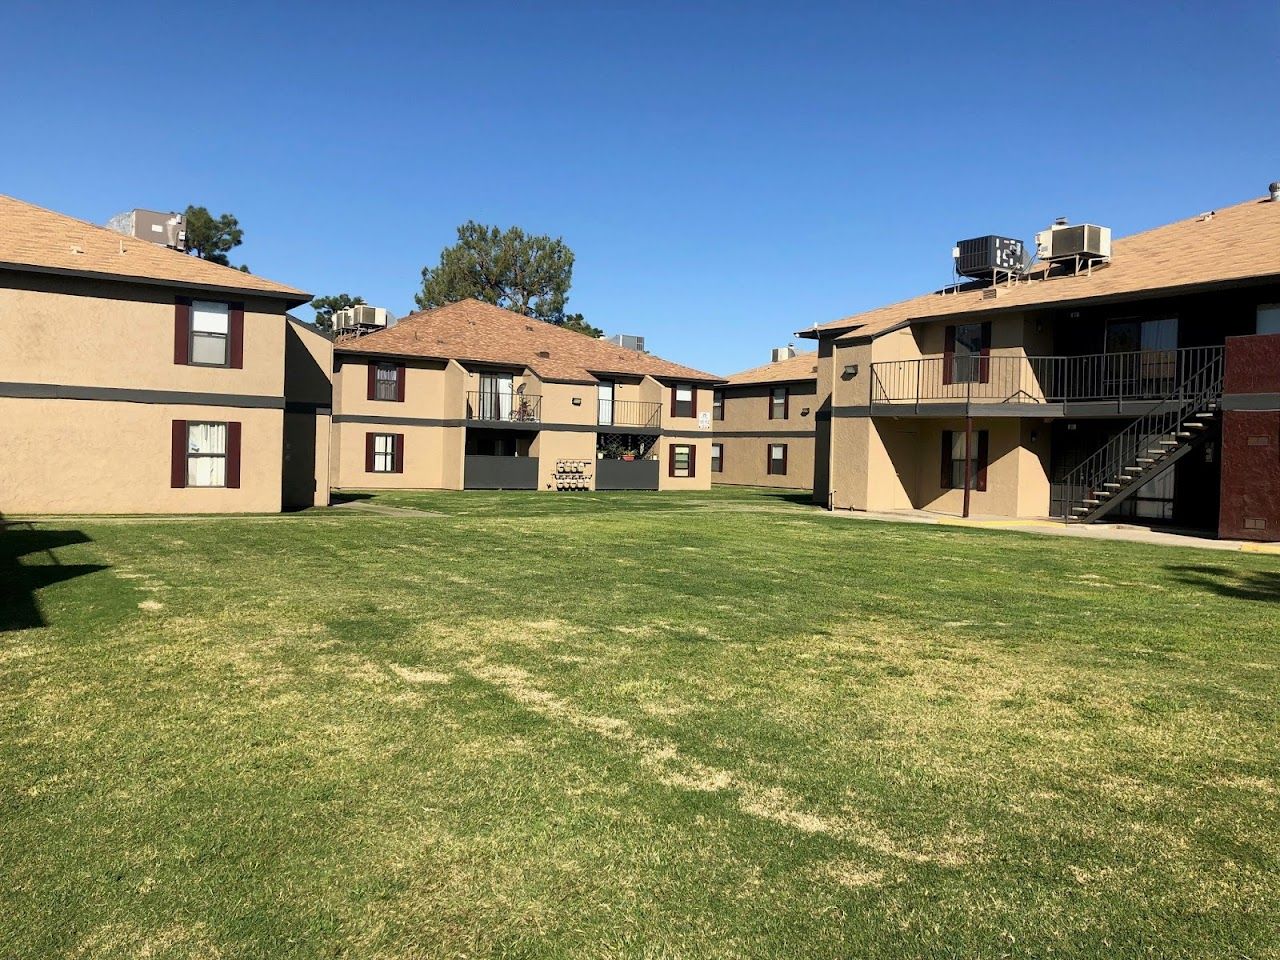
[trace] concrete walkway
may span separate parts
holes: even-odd
[[[1013,519],[994,517],[971,517],[967,519],[915,510],[873,512],[836,510],[831,515],[847,518],[990,529],[1005,529],[1045,535],[1207,549],[1280,555],[1280,544],[1217,539],[1203,533],[1184,531],[1165,531],[1132,524],[1099,523],[1095,524],[1070,524],[1056,519]]]

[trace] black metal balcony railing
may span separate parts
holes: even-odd
[[[1034,404],[1103,401],[1162,401],[1178,383],[1202,368],[1224,349],[1219,346],[1076,356],[971,356],[937,357],[872,363],[872,406],[944,403],[1023,403]]]
[[[468,391],[467,396],[467,418],[474,420],[521,423],[540,423],[540,411],[541,397],[536,395],[518,394],[495,391]]]
[[[598,413],[597,424],[601,426],[643,428],[651,429],[660,427],[662,403],[640,401],[599,399],[598,404]]]

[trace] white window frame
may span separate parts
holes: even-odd
[[[396,434],[388,434],[374,433],[373,473],[396,473],[395,452]]]
[[[230,364],[230,304],[223,302],[194,300],[190,307],[190,323],[188,353],[188,362],[191,365],[227,368]],[[197,359],[197,343],[221,343],[222,360],[218,362]]]
[[[227,422],[205,421],[187,421],[186,487],[223,488],[227,487],[227,462],[228,426]],[[221,427],[221,451],[195,449],[193,433],[197,428]],[[200,482],[199,477],[202,465],[208,468],[212,479],[220,474],[222,482]]]

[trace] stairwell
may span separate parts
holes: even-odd
[[[1186,364],[1180,363],[1176,386],[1146,414],[1136,419],[1073,470],[1064,480],[1068,501],[1067,521],[1077,523],[1092,523],[1104,517],[1148,482],[1163,473],[1220,429],[1219,414],[1224,378],[1223,352],[1221,348],[1205,348],[1193,353]]]

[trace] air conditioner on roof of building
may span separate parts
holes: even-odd
[[[1052,262],[1077,259],[1090,261],[1111,258],[1111,228],[1090,224],[1069,225],[1064,223],[1058,223],[1036,234],[1037,255],[1042,261]]]
[[[777,363],[778,362],[791,359],[797,355],[794,346],[789,345],[784,347],[773,348],[771,352],[771,362]]]

